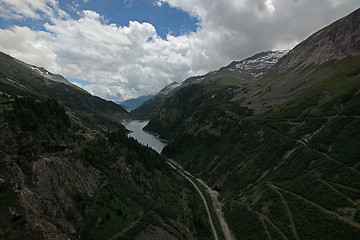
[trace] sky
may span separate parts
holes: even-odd
[[[340,18],[345,16],[360,7],[360,0],[0,0],[0,51],[33,65],[45,68],[51,72],[60,74],[92,94],[109,100],[120,101],[144,95],[155,94],[166,85],[175,81],[179,83],[192,76],[201,75],[227,65],[234,60],[242,60],[261,51],[290,49],[313,33]]]

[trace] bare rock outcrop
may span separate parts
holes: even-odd
[[[72,198],[77,194],[81,194],[92,197],[100,185],[100,172],[91,166],[86,166],[80,161],[64,157],[50,156],[41,156],[39,159],[31,162],[14,158],[7,157],[3,159],[2,164],[11,175],[11,185],[14,186],[22,209],[16,211],[13,209],[11,216],[16,216],[16,212],[24,215],[27,221],[27,227],[32,231],[41,232],[45,239],[70,239],[74,238],[77,231],[76,226],[81,225],[82,214],[75,205]]]

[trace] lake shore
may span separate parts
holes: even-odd
[[[159,134],[158,134],[154,132],[153,132],[143,129],[143,131],[150,134],[154,136],[160,141],[167,144],[169,142],[167,140],[160,138]]]
[[[149,120],[132,120],[124,122],[124,127],[129,131],[127,135],[127,136],[135,138],[137,141],[146,146],[148,146],[152,148],[158,152],[160,155],[162,150],[165,145],[166,147],[167,141],[165,139],[161,139],[158,134],[148,131],[144,130],[143,128],[148,124]]]

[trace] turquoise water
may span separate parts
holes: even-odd
[[[142,144],[150,147],[159,153],[161,153],[162,149],[164,148],[166,144],[158,140],[155,136],[144,131],[143,132],[143,128],[147,125],[149,121],[141,121],[133,120],[135,121],[130,121],[125,124],[125,128],[131,131],[132,131],[128,136],[132,137]]]

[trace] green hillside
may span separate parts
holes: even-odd
[[[219,192],[224,205],[223,210],[231,231],[237,239],[360,239],[360,145],[359,111],[360,107],[360,56],[347,56],[340,59],[331,59],[320,64],[310,63],[284,70],[281,66],[288,63],[281,61],[271,72],[255,82],[238,86],[222,84],[220,78],[216,83],[194,84],[184,88],[167,100],[160,112],[150,121],[147,130],[159,133],[162,138],[170,140],[163,153],[179,162],[185,169],[202,179]],[[335,46],[342,38],[350,38],[347,31],[341,31],[349,27],[335,23],[315,38],[311,37],[301,45],[308,46],[316,43],[316,38],[322,39],[336,31],[339,38],[334,40]],[[359,10],[350,15],[350,19],[359,19]],[[359,28],[359,21],[349,21]],[[303,49],[295,48],[296,52],[306,51]],[[289,55],[284,57],[294,56],[294,52],[290,51]]]
[[[120,106],[114,103],[89,94],[85,91],[69,83],[57,82],[43,76],[37,72],[30,69],[29,67],[15,59],[5,54],[0,53],[0,83],[1,91],[8,94],[16,96],[32,96],[56,99],[71,111],[74,119],[78,119],[81,123],[90,128],[95,129],[104,130],[120,128],[121,126],[120,121],[129,117],[127,111]]]
[[[212,235],[206,211],[200,197],[192,185],[178,173],[174,171],[158,153],[125,136],[126,132],[119,121],[127,116],[119,106],[91,95],[70,85],[48,80],[8,56],[2,55],[0,85],[1,83],[0,105],[0,239],[132,239],[137,238],[150,239],[162,237],[173,239],[208,239]]]
[[[159,110],[163,105],[166,99],[171,96],[174,92],[176,92],[180,84],[174,82],[161,89],[157,94],[153,96],[149,99],[145,101],[139,106],[135,109],[130,112],[131,116],[136,119],[151,119]]]
[[[221,217],[217,218],[216,211],[221,209],[234,239],[360,239],[360,14],[358,10],[312,35],[289,52],[263,52],[242,61],[235,61],[226,67],[203,76],[190,78],[182,84],[171,83],[132,114],[140,118],[153,117],[145,129],[169,141],[161,156],[156,152],[127,137],[121,122],[131,117],[121,106],[94,96],[69,83],[57,74],[49,78],[8,55],[0,55],[0,239],[216,239],[211,227],[212,219],[221,240],[229,233],[221,230]],[[220,203],[213,207],[211,202],[217,195],[207,185],[218,192]]]
[[[155,95],[141,104],[139,107],[132,111],[131,112],[131,116],[136,119],[149,119],[153,117],[156,112],[160,109],[163,104],[165,100],[163,97],[157,96]]]
[[[229,86],[220,90],[210,90],[214,86],[202,85],[194,85],[182,90],[164,105],[165,110],[150,122],[148,129],[160,133],[161,137],[166,137],[171,140],[169,145],[165,147],[164,154],[176,160],[188,170],[207,182],[220,192],[220,196],[224,201],[225,216],[236,238],[243,239],[245,235],[250,239],[266,238],[268,233],[273,237],[283,234],[289,238],[294,238],[297,233],[301,239],[315,238],[320,239],[357,239],[360,235],[359,201],[360,197],[360,166],[359,162],[360,152],[359,112],[360,106],[359,88],[360,84],[360,58],[350,58],[337,62],[325,63],[337,70],[324,77],[312,87],[271,110],[254,116],[251,110],[227,101],[236,91],[234,87]],[[313,75],[322,69],[324,65],[312,68]],[[293,220],[294,229],[289,227]],[[249,224],[249,218],[254,220]]]

